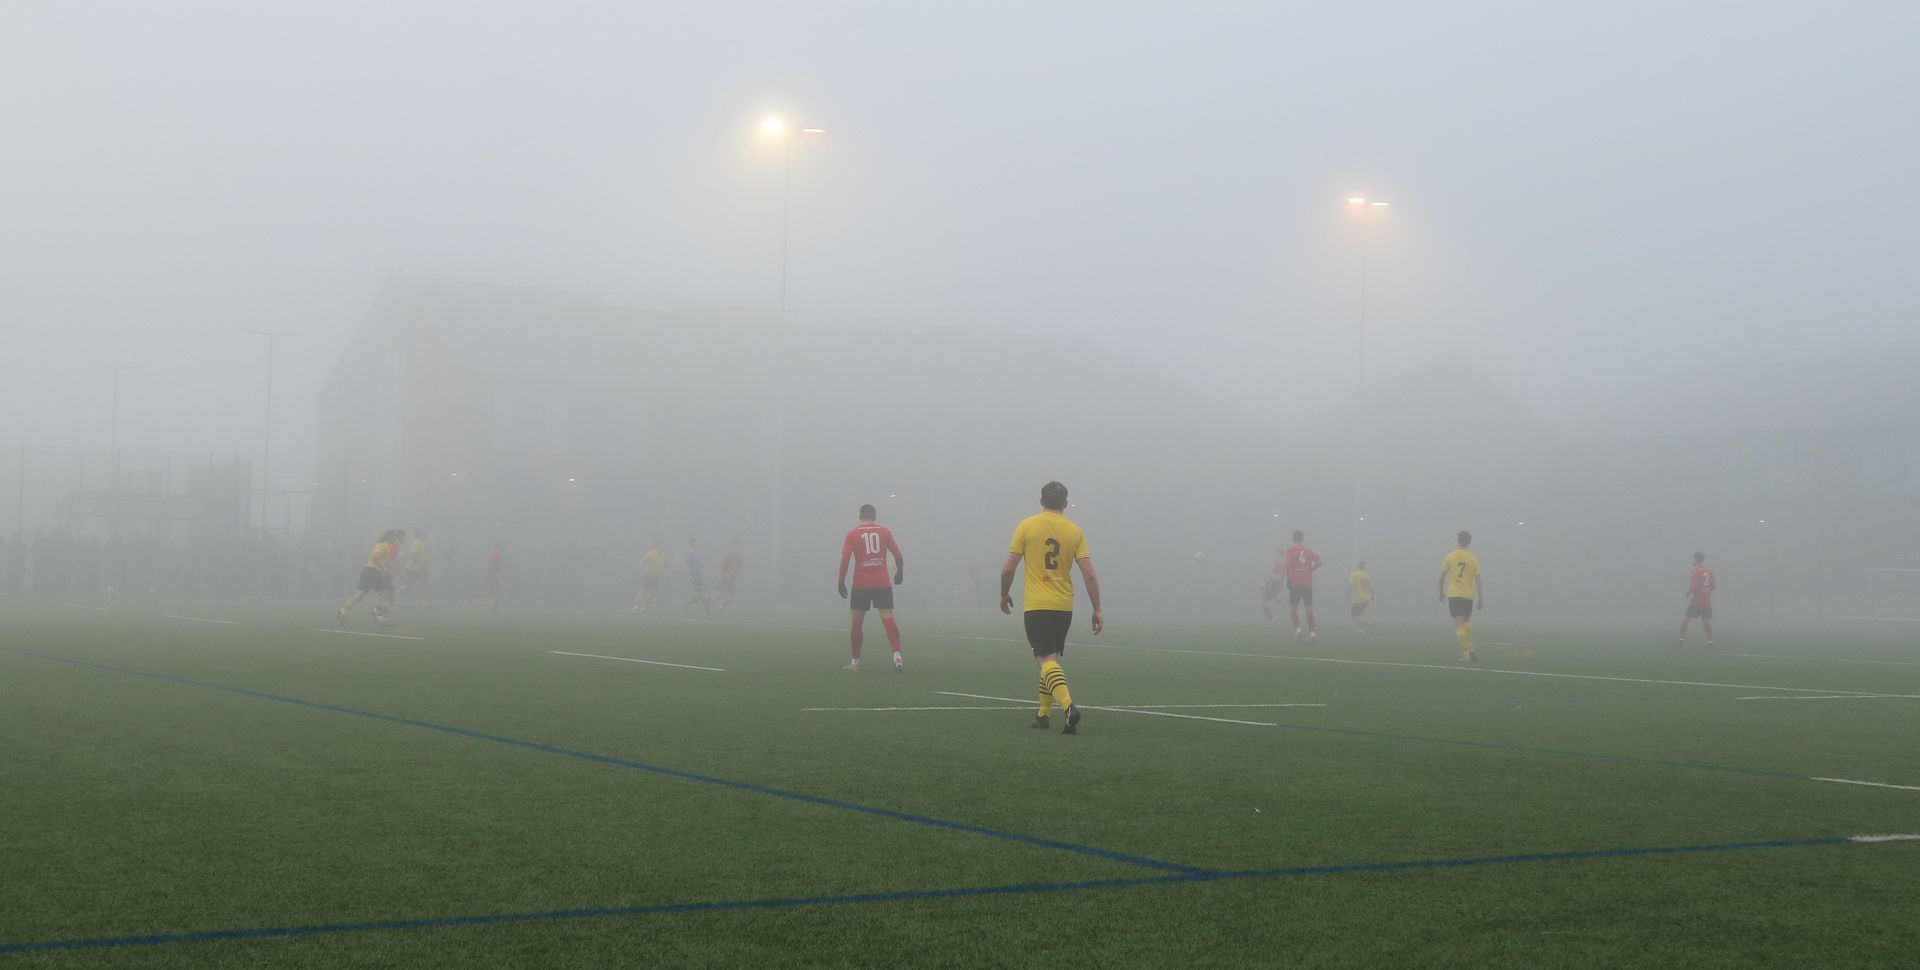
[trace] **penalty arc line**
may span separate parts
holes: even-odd
[[[943,888],[821,896],[685,902],[609,907],[587,907],[548,911],[419,918],[125,936],[83,938],[0,944],[0,954],[155,946],[409,930],[737,911],[798,909],[830,906],[918,902],[965,898],[1051,894],[1230,881],[1259,880],[1601,860],[1759,850],[1846,846],[1920,840],[1920,835],[1859,835],[1855,836],[1519,854],[1496,856],[1325,865],[1222,872],[1199,871],[1135,878]]]
[[[726,672],[721,668],[716,668],[633,658],[549,650],[547,653],[555,655],[616,661],[712,672]]]
[[[859,803],[622,758],[390,714],[347,707],[148,671],[1,647],[6,652],[50,662],[77,666],[357,717],[667,777],[949,831],[988,837],[1016,844],[1058,850],[1119,863],[1189,875],[1208,872],[1197,867],[970,823]]]

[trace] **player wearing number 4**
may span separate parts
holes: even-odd
[[[1012,612],[1011,589],[1016,569],[1025,561],[1025,580],[1023,602],[1026,633],[1039,668],[1038,709],[1032,728],[1048,729],[1050,710],[1056,704],[1064,710],[1065,724],[1062,734],[1076,734],[1082,713],[1073,702],[1060,661],[1071,622],[1074,598],[1071,570],[1077,562],[1093,612],[1090,627],[1097,636],[1104,626],[1098,581],[1082,529],[1064,516],[1068,493],[1065,485],[1053,480],[1040,491],[1043,511],[1022,521],[1015,530],[1001,577],[1001,611]]]
[[[904,672],[899,629],[893,617],[893,586],[903,582],[903,558],[890,530],[876,523],[877,511],[872,504],[864,504],[859,509],[860,524],[847,533],[843,543],[839,569],[838,592],[842,598],[849,599],[852,614],[850,631],[851,661],[845,669],[858,672],[860,667],[865,612],[871,608],[877,608],[892,649],[892,658],[896,672]],[[857,559],[851,592],[847,584],[848,564]],[[894,570],[889,578],[886,563],[889,552],[894,559]]]
[[[1313,575],[1322,565],[1321,557],[1304,544],[1304,532],[1296,530],[1292,533],[1293,545],[1284,551],[1282,557],[1286,570],[1286,580],[1289,596],[1289,615],[1293,622],[1295,641],[1300,640],[1303,633],[1300,622],[1300,608],[1304,603],[1307,619],[1305,632],[1308,642],[1317,642],[1317,626],[1313,608]]]
[[[1477,607],[1484,610],[1484,583],[1480,561],[1469,549],[1472,538],[1470,533],[1463,530],[1457,535],[1458,547],[1444,558],[1442,572],[1439,578],[1439,597],[1448,607],[1456,628],[1456,637],[1461,649],[1460,662],[1470,662],[1476,659],[1473,649],[1472,612]]]

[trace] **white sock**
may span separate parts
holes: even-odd
[[[895,665],[900,665],[904,662],[900,651],[895,651],[892,656],[893,661]]]

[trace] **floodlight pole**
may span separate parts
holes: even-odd
[[[279,338],[301,336],[301,332],[274,332],[242,327],[243,332],[267,338],[266,378],[263,429],[263,445],[261,459],[261,524],[264,531],[267,522],[265,505],[270,487],[270,453],[275,341]]]
[[[110,421],[110,475],[109,492],[111,499],[110,537],[117,537],[119,529],[120,451],[118,440],[118,429],[121,375],[124,371],[138,369],[143,365],[116,365],[97,363],[93,365],[112,372],[112,383]]]

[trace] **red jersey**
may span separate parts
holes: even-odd
[[[855,562],[855,566],[852,588],[859,589],[891,588],[892,577],[887,568],[887,555],[891,552],[897,568],[904,561],[890,530],[876,524],[863,523],[848,532],[843,543],[839,571],[840,581],[845,582],[849,561]]]
[[[730,551],[721,561],[719,566],[720,574],[723,578],[731,578],[736,577],[740,570],[742,563],[742,556],[737,552]]]
[[[493,549],[488,552],[486,559],[486,565],[489,572],[496,573],[501,571],[503,559],[503,554],[501,550],[497,549]]]
[[[1310,588],[1313,584],[1313,572],[1321,563],[1321,557],[1303,544],[1295,544],[1287,549],[1283,555],[1281,564],[1285,570],[1287,585],[1291,588]]]
[[[1718,588],[1713,569],[1700,564],[1691,569],[1689,591],[1692,598],[1692,606],[1702,608],[1711,608],[1713,592]]]

